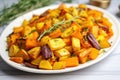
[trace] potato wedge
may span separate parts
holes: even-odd
[[[53,70],[65,69],[64,68],[66,67],[66,63],[63,61],[59,61],[61,62],[55,62],[53,65]]]
[[[55,38],[50,40],[49,40],[48,44],[51,50],[57,50],[62,48],[66,45],[64,41],[60,38]]]
[[[41,60],[42,60],[42,56],[40,56],[38,57],[31,62],[31,64],[35,65],[39,65]]]
[[[36,59],[39,55],[40,53],[40,49],[41,51],[40,47],[36,47],[31,49],[28,51],[28,53],[32,59]]]
[[[72,37],[72,45],[73,51],[77,51],[80,50],[81,46],[80,45],[80,40],[78,38]]]
[[[67,49],[63,48],[54,52],[55,56],[59,57],[68,56],[69,58],[70,54],[70,53]]]
[[[39,65],[39,68],[50,70],[52,69],[52,66],[48,60],[42,60]]]
[[[19,47],[15,45],[12,45],[9,50],[9,54],[7,54],[11,57],[15,56],[19,51]]]
[[[30,58],[27,52],[28,51],[23,50],[25,49],[20,49],[20,51],[14,56],[17,57],[21,57],[25,60],[29,60]]]

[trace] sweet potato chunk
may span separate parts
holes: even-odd
[[[22,57],[10,57],[10,60],[15,62],[18,63],[23,63],[23,61],[24,61]]]

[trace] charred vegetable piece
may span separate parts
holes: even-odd
[[[24,61],[22,57],[10,57],[10,60],[15,62],[18,63],[23,63],[23,61]]]
[[[28,51],[23,50],[25,49],[20,49],[19,52],[14,56],[17,57],[21,57],[25,60],[29,60],[30,58],[27,52]]]
[[[101,49],[101,48],[98,42],[95,38],[92,33],[88,33],[87,37],[92,46],[99,50]]]
[[[52,51],[50,49],[48,45],[43,45],[45,46],[41,47],[41,52],[44,58],[47,59],[51,58],[52,56]]]
[[[36,65],[38,66],[41,60],[42,60],[42,56],[41,55],[35,59],[32,61],[31,60],[31,64]]]
[[[11,57],[15,56],[18,52],[19,51],[19,47],[15,45],[12,45],[9,50],[9,56]]]
[[[19,39],[16,39],[16,45],[18,45],[20,49],[25,49],[25,39],[21,39],[23,38]]]
[[[109,32],[109,28],[106,26],[99,26],[105,31],[106,31],[107,34]]]
[[[24,62],[24,65],[28,67],[35,68],[39,68],[37,66],[32,64],[28,62]]]
[[[31,49],[28,51],[29,56],[33,59],[36,59],[39,55],[41,50],[40,47],[35,47]]]

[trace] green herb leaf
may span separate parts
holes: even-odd
[[[54,26],[52,26],[47,30],[46,30],[42,33],[41,34],[38,38],[38,42],[45,34],[48,34],[52,32],[58,28],[59,28],[61,24],[65,24],[73,21],[77,18],[79,18],[79,16],[76,16],[71,19],[67,20],[63,20],[55,24],[52,25]]]
[[[6,8],[8,7],[5,6],[0,15],[0,26],[2,26],[8,23],[14,19],[24,14],[25,13],[37,8],[43,7],[51,4],[57,2],[55,1],[59,1],[63,2],[61,1],[66,2],[72,2],[72,0],[20,0],[18,3],[14,4],[10,7]]]

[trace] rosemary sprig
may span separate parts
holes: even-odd
[[[72,2],[72,0],[19,0],[19,2],[15,4],[14,4],[10,7],[6,7],[6,4],[3,10],[1,11],[0,12],[0,26],[2,26],[8,23],[12,20],[18,17],[19,16],[23,15],[23,14],[32,10],[38,8],[49,5],[58,1],[59,1],[63,2],[61,1],[68,2]]]
[[[61,24],[66,24],[66,23],[74,21],[76,18],[79,18],[79,16],[76,16],[71,19],[67,20],[63,20],[55,24],[52,25],[54,26],[52,26],[48,29],[43,32],[43,34],[42,32],[38,38],[38,42],[45,34],[48,34],[52,32],[58,28],[59,28]]]

